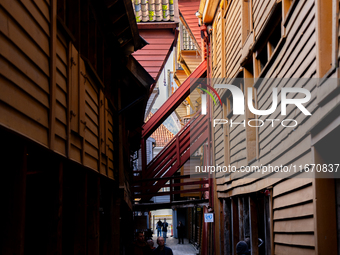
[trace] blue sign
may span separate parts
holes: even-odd
[[[213,213],[205,213],[204,216],[204,222],[214,222],[214,218]]]

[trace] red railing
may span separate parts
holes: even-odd
[[[180,169],[190,157],[208,138],[208,118],[198,112],[163,149],[147,166],[146,163],[146,140],[170,115],[190,94],[190,90],[195,89],[199,84],[198,79],[204,77],[207,69],[207,62],[205,59],[195,70],[146,123],[143,127],[141,152],[142,160],[142,171],[134,171],[134,197],[148,200],[153,196],[157,196],[159,189],[168,185],[165,183],[171,179],[172,175]],[[175,184],[170,183],[170,194],[180,193],[183,191],[171,191]],[[201,185],[202,189],[193,189],[191,192],[205,191],[207,189]],[[202,183],[195,183],[195,185],[200,184],[206,184],[207,180]],[[160,195],[166,195],[163,191]],[[186,190],[182,192],[187,192],[191,190]]]
[[[196,89],[194,88],[200,84],[194,82],[205,74],[207,67],[207,62],[205,59],[195,70],[183,83],[168,99],[156,112],[147,122],[143,127],[142,135],[142,139],[147,139],[170,115],[189,95],[191,90]]]
[[[137,176],[134,176],[134,198],[143,198],[147,199],[157,195],[166,195],[167,193],[162,192],[158,194],[157,191],[163,187],[171,187],[180,186],[183,184],[166,184],[170,177],[188,161],[193,153],[202,146],[202,144],[208,139],[208,119],[206,115],[201,115],[199,111],[181,130],[162,150],[147,166],[145,171],[139,171]],[[168,194],[186,193],[191,192],[206,191],[207,187],[206,188],[198,189],[178,191],[172,191]],[[207,181],[199,181],[196,183],[188,184],[186,185],[202,184],[202,185],[207,183]]]

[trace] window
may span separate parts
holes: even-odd
[[[259,72],[260,74],[266,65],[268,61],[268,54],[267,47],[263,47],[261,51],[259,52],[261,53],[258,53],[257,57],[256,57],[258,65]]]
[[[182,45],[182,50],[196,50],[196,47],[189,33],[186,29],[183,24],[181,24],[181,28],[182,40],[181,39]]]
[[[281,24],[278,24],[269,38],[268,45],[267,43],[268,49],[268,57],[269,59],[272,55],[272,54],[277,46],[281,38]]]
[[[274,9],[266,22],[266,25],[262,29],[256,40],[254,45],[255,51],[255,68],[254,66],[255,77],[264,77],[269,68],[266,67],[271,65],[270,61],[275,58],[273,58],[274,53],[278,55],[279,49],[280,42],[282,35],[282,6],[281,2],[275,5]],[[266,69],[266,71],[263,70]]]

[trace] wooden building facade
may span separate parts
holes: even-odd
[[[145,46],[145,41],[139,35],[131,1],[127,0],[110,1],[50,0],[0,0],[0,7],[0,153],[2,176],[1,180],[2,220],[0,254],[131,254],[131,244],[133,240],[132,209],[130,186],[132,176],[131,156],[140,146],[141,127],[144,122],[144,113],[151,85],[155,81],[130,54]]]
[[[253,102],[255,109],[270,109],[272,100],[272,88],[297,87],[308,89],[311,94],[311,100],[305,106],[312,116],[302,115],[300,110],[288,107],[287,116],[280,116],[280,105],[273,114],[266,116],[256,116],[248,110],[247,99],[245,105],[245,115],[233,114],[233,99],[231,94],[222,89],[218,90],[223,102],[223,107],[213,107],[213,118],[237,122],[248,121],[254,119],[294,119],[299,123],[294,129],[280,126],[268,129],[268,125],[260,128],[240,125],[217,125],[212,131],[213,145],[213,165],[235,166],[239,171],[241,166],[284,165],[310,166],[314,164],[332,164],[339,164],[340,118],[339,103],[340,99],[339,80],[339,0],[309,0],[303,1],[293,0],[228,0],[216,1],[202,0],[200,6],[202,17],[201,22],[212,27],[207,31],[210,35],[210,78],[223,78],[223,82],[239,86],[247,98],[248,88],[252,88],[255,98]],[[339,215],[339,180],[332,178],[319,178],[304,172],[291,178],[283,178],[272,176],[268,178],[259,178],[254,172],[243,178],[239,173],[218,173],[214,179],[215,245],[215,254],[236,254],[236,244],[243,239],[250,238],[251,254],[340,254],[339,245],[340,232]],[[282,78],[304,78],[297,83],[285,83]],[[265,243],[258,249],[258,237]],[[265,80],[260,78],[273,78]]]

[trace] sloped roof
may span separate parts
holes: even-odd
[[[174,134],[170,131],[162,124],[154,131],[154,133],[150,136],[155,139],[157,148],[158,147],[162,147],[166,146],[169,141],[174,137]],[[154,115],[150,112],[146,121],[152,117],[150,116]]]
[[[138,22],[155,22],[170,21],[174,21],[175,8],[173,0],[132,0],[136,18],[137,23]]]
[[[172,30],[168,29],[144,29],[139,31],[139,33],[149,44],[142,49],[132,54],[138,61],[153,78],[157,82],[160,74],[169,56],[172,49],[173,43],[177,37]]]
[[[189,27],[195,39],[199,46],[201,45],[201,36],[200,29],[198,25],[198,18],[196,17],[196,13],[199,9],[200,1],[184,0],[179,0],[178,7],[179,5],[179,10],[183,17],[186,23]]]

